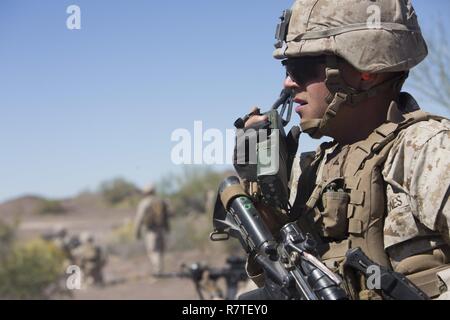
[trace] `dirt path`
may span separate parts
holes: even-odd
[[[150,276],[148,261],[144,255],[130,260],[126,260],[115,257],[111,257],[104,271],[106,285],[102,287],[98,287],[94,286],[75,291],[73,297],[75,299],[92,300],[102,299],[109,300],[179,300],[183,299],[196,300],[199,298],[195,290],[193,282],[189,279],[156,279]],[[179,252],[175,254],[168,254],[166,258],[168,264],[166,272],[175,272],[179,270],[180,261],[184,261],[188,264],[205,260],[200,252],[191,251],[189,252]],[[223,260],[221,257],[216,260]]]
[[[91,300],[176,300],[194,300],[198,299],[191,281],[182,279],[170,280],[157,280],[150,279],[146,280],[129,281],[125,283],[107,286],[102,288],[91,288],[77,291],[74,296],[74,299]]]

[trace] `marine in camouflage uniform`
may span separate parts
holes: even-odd
[[[67,229],[62,227],[58,227],[52,232],[48,234],[42,234],[43,239],[49,241],[60,250],[62,251],[66,259],[64,264],[68,266],[68,265],[73,264],[73,258],[72,251],[80,244],[79,241],[78,236],[74,235],[69,235]]]
[[[429,53],[410,0],[350,0],[342,2],[327,0],[298,0],[284,19],[288,24],[286,32],[280,31],[281,37],[274,55],[278,59],[283,59],[288,75],[284,86],[294,91],[295,101],[305,105],[297,109],[302,118],[300,128],[314,138],[330,136],[334,141],[322,144],[317,152],[303,154],[294,160],[290,186],[291,216],[298,216],[299,224],[315,234],[320,243],[321,258],[328,267],[343,277],[345,289],[355,299],[380,299],[379,293],[369,289],[362,278],[343,267],[346,251],[359,246],[375,262],[404,274],[432,298],[449,300],[450,280],[450,210],[448,202],[450,181],[450,123],[447,119],[422,112],[411,94],[399,93],[410,69],[420,63]],[[320,81],[327,89],[324,112],[318,117],[317,109],[311,111],[314,88]],[[259,284],[261,279],[258,268],[250,262],[248,267],[249,275]],[[341,126],[347,120],[358,121],[354,114],[365,114],[367,122],[367,128],[356,122]],[[313,64],[323,67],[323,77],[311,78]],[[379,9],[380,21],[373,22],[369,18],[374,6]],[[363,108],[374,110],[371,119]],[[255,116],[248,123],[262,120],[261,116]]]
[[[169,219],[169,209],[167,203],[156,195],[156,191],[154,185],[149,185],[143,189],[144,198],[139,203],[134,224],[134,232],[137,239],[144,238],[147,254],[151,265],[152,273],[157,274],[162,273],[164,268],[164,254],[166,243],[166,233],[170,230]]]
[[[95,244],[93,235],[87,232],[83,232],[80,236],[80,245],[72,251],[72,255],[73,259],[75,265],[79,266],[83,273],[84,278],[87,285],[103,285],[104,283],[103,269],[107,261],[106,257],[101,247]]]

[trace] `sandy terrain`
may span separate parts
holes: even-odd
[[[24,240],[37,237],[58,227],[65,227],[70,234],[78,234],[83,231],[87,231],[93,234],[97,242],[104,247],[108,247],[112,230],[133,219],[134,215],[134,210],[130,208],[110,208],[99,203],[98,199],[92,196],[84,196],[77,199],[64,200],[64,206],[68,211],[60,215],[36,215],[33,211],[37,201],[34,197],[22,198],[0,205],[0,218],[8,222],[19,221],[18,238]],[[198,299],[193,283],[188,279],[155,279],[150,276],[150,267],[142,243],[127,244],[118,250],[119,254],[108,256],[108,262],[104,270],[104,274],[106,285],[102,287],[91,287],[73,291],[72,299]],[[204,262],[216,267],[224,265],[226,255],[214,249],[201,251],[193,248],[184,251],[168,252],[166,256],[166,271],[172,272],[179,271],[181,263],[191,264],[198,261]]]

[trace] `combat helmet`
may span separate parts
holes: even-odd
[[[81,233],[79,237],[79,240],[82,244],[91,243],[94,241],[94,237],[92,233],[85,231]]]
[[[156,188],[154,184],[152,183],[151,183],[147,184],[147,185],[143,187],[142,192],[145,195],[151,195],[155,193],[156,192]]]

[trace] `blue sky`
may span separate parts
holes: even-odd
[[[279,62],[272,59],[274,29],[281,11],[291,5],[291,0],[155,1],[57,0],[51,1],[1,0],[0,5],[0,149],[0,201],[24,194],[39,194],[50,197],[63,197],[73,195],[85,189],[95,189],[100,182],[120,175],[140,185],[160,178],[170,172],[179,172],[180,168],[171,164],[170,152],[174,144],[170,139],[173,129],[184,128],[193,131],[194,120],[202,120],[204,128],[230,129],[234,120],[255,104],[268,107],[280,91],[283,75]],[[437,17],[450,11],[450,2],[443,0],[415,0],[415,6],[424,29],[432,29]],[[81,7],[81,30],[67,30],[66,25],[66,9],[71,3]],[[303,139],[302,150],[314,149],[315,142]],[[445,110],[430,105],[426,110],[445,114]]]

